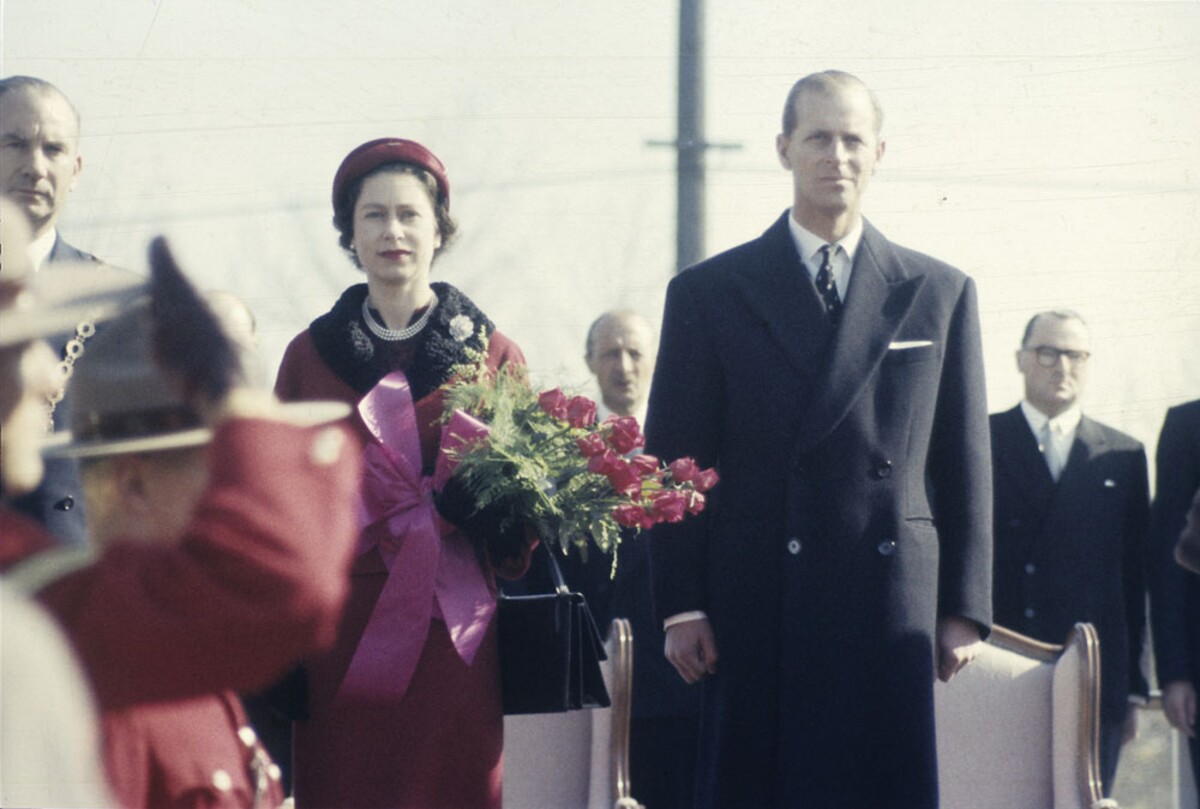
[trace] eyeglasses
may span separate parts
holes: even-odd
[[[1073,364],[1084,364],[1090,357],[1089,351],[1059,349],[1049,346],[1037,346],[1030,348],[1022,349],[1026,351],[1033,352],[1039,365],[1046,368],[1052,368],[1058,365],[1060,358],[1065,357]]]

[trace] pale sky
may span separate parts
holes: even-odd
[[[361,141],[385,135],[415,138],[433,149],[448,166],[462,237],[433,270],[462,288],[521,344],[541,382],[586,384],[582,355],[585,326],[605,307],[636,307],[657,320],[674,260],[674,155],[646,143],[675,137],[676,3],[609,0],[603,3],[393,0],[3,0],[1,72],[40,75],[61,87],[83,113],[85,170],[61,226],[66,239],[115,263],[143,271],[149,237],[166,231],[200,285],[227,289],[245,298],[258,314],[267,362],[273,368],[288,340],[360,277],[341,254],[330,222],[329,183],[342,156]],[[874,88],[884,107],[888,149],[863,208],[867,217],[891,239],[956,264],[979,282],[991,408],[1008,408],[1021,396],[1012,353],[1028,316],[1043,308],[1074,307],[1092,323],[1096,355],[1084,410],[1154,446],[1165,408],[1200,394],[1200,2],[1003,2],[707,0],[708,139],[743,146],[709,153],[708,253],[758,236],[790,203],[790,181],[772,152],[783,100],[791,82],[810,71],[834,67],[854,72]]]

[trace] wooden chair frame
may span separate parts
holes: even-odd
[[[1099,773],[1100,646],[1095,628],[1091,624],[1078,623],[1071,630],[1061,645],[1041,642],[1000,626],[995,626],[986,643],[996,649],[1009,652],[1034,664],[1050,666],[1050,752],[1051,756],[1048,788],[1052,787],[1054,805],[1098,809],[1112,809],[1117,803],[1103,798]],[[1065,696],[1079,715],[1074,728],[1055,725],[1056,700]],[[1060,665],[1068,653],[1076,655],[1070,666]],[[1071,751],[1066,759],[1057,751]],[[937,687],[955,688],[953,683]]]

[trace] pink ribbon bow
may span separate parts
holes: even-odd
[[[495,611],[495,599],[469,540],[437,516],[432,500],[432,480],[423,476],[417,420],[410,387],[404,373],[396,370],[382,379],[357,405],[364,424],[375,439],[364,450],[365,466],[359,506],[360,556],[376,548],[390,572],[361,637],[339,691],[339,696],[400,698],[407,690],[426,640],[432,617],[444,620],[458,654],[470,666]]]

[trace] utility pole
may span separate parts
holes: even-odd
[[[680,0],[680,16],[678,74],[677,200],[677,253],[676,272],[704,258],[706,219],[704,141],[704,0]]]
[[[650,141],[649,145],[674,147],[677,151],[677,202],[676,273],[705,257],[706,190],[705,153],[708,148],[739,149],[741,144],[706,142],[704,127],[704,71],[705,65],[704,0],[680,0],[680,18],[678,70],[678,134],[675,141]]]

